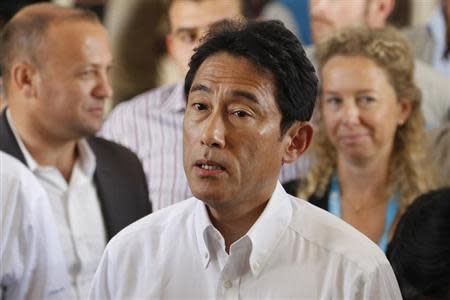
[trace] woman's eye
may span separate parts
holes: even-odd
[[[326,98],[325,101],[327,103],[336,105],[341,103],[342,101],[343,100],[337,97],[328,97],[330,98]]]
[[[362,96],[357,99],[364,104],[367,104],[375,101],[376,99],[374,97],[370,96]]]

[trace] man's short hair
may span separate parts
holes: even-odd
[[[23,9],[5,25],[0,35],[0,65],[4,78],[5,88],[9,79],[11,68],[13,63],[17,58],[21,57],[29,59],[31,63],[39,66],[42,62],[39,53],[40,47],[43,43],[48,28],[53,24],[74,21],[83,21],[100,24],[98,17],[93,13],[86,10],[70,8],[66,8],[51,4],[37,4],[28,6]]]
[[[240,57],[244,57],[265,70],[269,71],[275,77],[275,99],[282,116],[280,127],[282,136],[295,121],[307,121],[311,118],[316,100],[318,80],[313,66],[307,57],[302,45],[292,32],[285,28],[280,21],[237,21],[225,20],[214,25],[204,39],[203,43],[196,49],[189,64],[190,68],[186,76],[184,90],[187,98],[196,73],[201,64],[209,57],[220,52],[225,52]]]

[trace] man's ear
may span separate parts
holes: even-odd
[[[390,14],[391,14],[394,8],[395,4],[395,0],[374,0],[372,1],[368,1],[368,5],[366,13],[366,22],[369,27],[377,28],[384,27]]]
[[[27,98],[33,98],[37,96],[37,87],[38,73],[36,67],[29,63],[25,62],[19,62],[21,63],[14,64],[11,69],[11,80],[10,84],[18,91],[23,94]]]
[[[169,34],[166,35],[165,40],[167,52],[169,55],[173,57],[173,35],[169,33]]]
[[[313,133],[313,128],[309,122],[296,122],[289,128],[284,137],[287,138],[287,146],[285,152],[283,156],[283,163],[291,163],[297,160],[307,149],[311,141]]]

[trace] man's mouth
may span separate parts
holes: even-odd
[[[223,170],[224,168],[218,165],[211,165],[204,163],[206,164],[199,164],[200,168],[207,170]]]
[[[200,176],[209,176],[221,174],[226,169],[222,165],[216,162],[208,160],[198,160],[194,165],[195,167],[198,171]]]

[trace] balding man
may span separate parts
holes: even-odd
[[[371,0],[373,1],[361,0],[335,1],[328,0],[310,0],[311,25],[313,40],[317,42],[333,33],[338,29],[348,26],[352,26],[363,24],[373,28],[386,26],[387,19],[394,7],[395,0]],[[450,111],[450,91],[448,79],[428,65],[416,59],[415,64],[415,80],[422,92],[423,103],[422,108],[428,127],[438,127],[444,124],[448,119],[448,114]]]
[[[86,298],[89,286],[107,240],[127,225],[151,212],[151,206],[144,174],[139,161],[129,150],[102,139],[93,137],[101,125],[105,101],[111,97],[111,89],[107,77],[111,62],[107,33],[94,14],[81,10],[64,8],[49,4],[38,4],[24,8],[5,26],[0,38],[0,60],[3,71],[4,86],[8,107],[2,112],[0,122],[0,149],[17,158],[30,168],[48,194],[53,214],[57,224],[58,234],[65,256],[65,260],[72,285],[77,296],[82,299]]]

